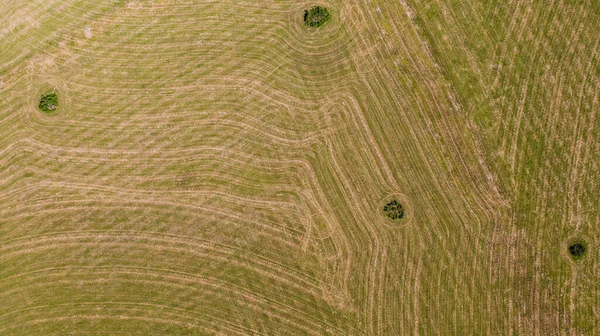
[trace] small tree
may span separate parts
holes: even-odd
[[[305,10],[304,15],[304,22],[306,26],[313,27],[319,27],[323,25],[331,20],[331,15],[328,9],[320,6],[316,6],[309,9]]]
[[[402,204],[398,202],[398,201],[394,199],[385,205],[383,209],[386,214],[387,217],[393,220],[397,220],[403,218],[404,216],[404,210]]]
[[[47,94],[42,95],[38,106],[40,110],[47,113],[51,113],[55,111],[58,107],[58,96],[56,93],[52,92]]]
[[[569,251],[574,258],[577,259],[581,258],[585,254],[586,250],[585,246],[583,244],[579,243],[576,243],[569,246]]]

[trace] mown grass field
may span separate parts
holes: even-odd
[[[600,333],[600,275],[599,254],[600,196],[600,3],[596,1],[372,1],[86,0],[4,0],[0,2],[0,335],[595,335]],[[331,21],[317,29],[303,25],[303,12],[315,4],[331,9]],[[407,215],[400,221],[387,220],[381,209],[391,198],[402,202]],[[40,96],[51,89],[58,93],[59,106],[52,114],[39,111]],[[576,241],[584,241],[588,252],[578,261],[569,256],[568,245]]]

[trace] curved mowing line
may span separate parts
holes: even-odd
[[[162,324],[171,324],[183,326],[189,328],[202,328],[201,326],[196,324],[176,321],[172,319],[150,318],[132,315],[125,316],[121,315],[102,315],[98,314],[90,315],[74,315],[70,314],[69,316],[45,319],[41,319],[32,322],[42,323],[53,322],[54,324],[58,321],[62,320],[80,318],[82,317],[92,319],[100,318],[126,320],[130,319],[134,320],[136,319],[151,322],[158,322]],[[42,310],[47,308],[62,307],[106,305],[135,305],[136,307],[143,306],[147,306],[153,308],[159,308],[163,309],[167,308],[174,310],[182,311],[191,315],[205,316],[206,314],[194,313],[180,309],[166,306],[150,304],[125,303],[117,303],[105,302],[107,303],[89,304],[82,303],[78,304],[62,304],[55,306],[43,306],[26,309],[23,311],[29,311]],[[227,321],[216,316],[206,316],[209,321],[202,321],[202,323],[206,323],[221,327],[221,324],[226,325],[229,330],[234,332],[240,330],[255,332],[241,325],[235,325]],[[123,309],[129,311],[144,312],[144,310],[133,308]],[[175,316],[184,316],[171,313],[160,312],[164,314]],[[0,330],[8,330],[11,328],[1,328]],[[212,321],[219,321],[219,325],[215,322]]]
[[[14,240],[12,245],[18,245],[21,249],[11,253],[0,253],[2,258],[23,253],[30,254],[34,250],[54,249],[58,246],[72,246],[77,247],[86,246],[97,247],[101,245],[115,245],[115,247],[123,247],[125,238],[130,245],[147,247],[151,250],[157,243],[139,244],[134,244],[133,241],[143,239],[158,242],[171,243],[186,246],[191,246],[196,249],[223,253],[225,256],[221,257],[207,253],[201,253],[200,256],[213,258],[257,271],[261,270],[270,269],[269,274],[274,277],[291,283],[295,286],[316,287],[317,279],[278,263],[274,260],[266,258],[261,255],[230,246],[200,239],[196,239],[189,237],[183,237],[184,241],[178,235],[145,232],[115,231],[93,231],[102,236],[95,236],[85,232],[69,232],[69,236],[65,236],[64,233],[57,233],[35,236],[35,238],[52,237],[45,239],[31,240],[31,237]],[[162,247],[168,250],[185,252],[185,254],[197,254],[201,251],[181,247],[176,248],[166,244]],[[263,268],[253,267],[249,265],[226,257],[234,253],[242,253],[238,257],[244,257],[244,262],[259,264]],[[278,274],[291,275],[301,284],[295,283],[279,276]],[[91,241],[72,245],[67,241],[76,239],[85,239]],[[0,248],[0,252],[11,248],[5,245]],[[120,242],[108,242],[104,240],[113,238]],[[127,233],[129,236],[124,236],[119,233]],[[28,245],[34,245],[34,247],[24,248]],[[285,269],[285,273],[281,273],[281,268]],[[133,232],[138,236],[130,236]],[[56,242],[49,246],[48,242]],[[35,246],[35,245],[43,243],[43,246]],[[97,241],[100,237],[104,241]]]
[[[216,290],[223,290],[230,293],[219,293],[214,291],[210,291],[211,295],[222,298],[231,298],[231,295],[238,295],[248,299],[240,305],[246,305],[254,311],[264,312],[271,315],[275,311],[279,312],[278,317],[281,320],[304,328],[307,324],[311,325],[316,329],[320,328],[319,322],[327,324],[329,327],[339,329],[327,321],[319,320],[319,311],[314,311],[315,315],[311,315],[303,311],[288,304],[270,299],[269,297],[256,292],[252,292],[244,288],[217,278],[211,278],[164,269],[129,267],[99,267],[103,270],[99,272],[93,272],[94,267],[86,267],[90,272],[83,273],[82,275],[93,274],[101,274],[114,275],[115,271],[103,271],[107,269],[118,269],[117,274],[123,274],[140,276],[142,274],[158,278],[163,278],[166,280],[126,279],[118,279],[120,284],[130,283],[134,284],[163,285],[166,287],[176,287],[186,289],[191,286],[182,285],[168,281],[180,281],[190,283],[194,283],[210,287]],[[109,279],[89,280],[73,280],[74,283],[81,284],[106,283],[115,280],[108,278]],[[22,309],[20,310],[0,315],[0,318],[13,315],[29,309]],[[72,303],[72,305],[87,305],[104,304],[104,302],[99,303]],[[300,319],[301,324],[295,322],[283,315]],[[52,276],[57,274],[45,274],[35,278],[38,279]],[[141,303],[142,306],[147,305],[160,306],[156,304]],[[205,294],[206,288],[196,290]],[[72,300],[76,299],[78,297],[73,297]],[[61,306],[64,304],[59,304],[56,306]],[[173,309],[180,310],[178,307]],[[10,292],[18,291],[16,289]],[[32,279],[28,279],[30,283]]]

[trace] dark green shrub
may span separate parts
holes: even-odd
[[[569,251],[572,256],[576,259],[583,257],[586,251],[586,247],[583,244],[579,243],[575,243],[569,246]]]
[[[56,93],[52,92],[47,94],[42,95],[38,106],[40,110],[47,113],[51,113],[55,111],[58,107],[58,96]]]
[[[304,15],[304,22],[306,26],[313,27],[319,27],[323,25],[331,20],[331,15],[328,9],[320,6],[316,6],[309,9],[305,10]]]
[[[393,220],[395,220],[400,219],[404,217],[404,209],[401,203],[394,199],[385,205],[383,209],[387,217]]]

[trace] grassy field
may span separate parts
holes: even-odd
[[[149,0],[5,0],[0,2],[0,335],[596,335],[600,333],[600,192],[600,1],[413,1]],[[316,29],[303,24],[304,11],[315,4],[329,8],[332,20]],[[400,200],[406,213],[402,220],[392,222],[381,210],[390,199]],[[48,113],[39,110],[40,96],[55,91],[60,103]],[[588,250],[581,259],[570,258],[568,245],[581,240]]]

